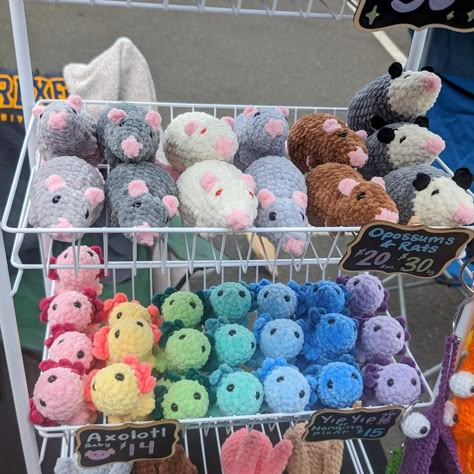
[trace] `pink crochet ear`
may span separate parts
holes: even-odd
[[[150,324],[150,326],[153,332],[154,341],[154,345],[156,345],[160,339],[162,334],[161,332],[155,324]]]
[[[47,189],[52,192],[56,191],[66,186],[66,184],[64,180],[60,175],[54,174],[45,179],[45,184]]]
[[[158,327],[158,328],[162,326],[163,321],[160,317],[160,313],[158,308],[154,305],[150,305],[146,308],[151,317],[152,323]]]
[[[176,196],[171,195],[167,195],[162,198],[162,203],[166,206],[168,213],[168,214],[171,219],[176,214],[179,204],[179,202]]]
[[[289,115],[289,109],[287,107],[281,106],[277,106],[276,108],[282,112],[285,116],[286,117],[290,116]]]
[[[82,106],[82,99],[77,95],[70,95],[67,99],[67,103],[73,107],[77,110],[81,110]]]
[[[218,180],[216,175],[215,175],[211,172],[206,172],[201,176],[199,181],[202,188],[208,192],[209,192],[217,181]]]
[[[351,193],[354,188],[358,183],[354,179],[350,178],[346,178],[342,180],[341,180],[338,185],[338,189],[340,193],[346,196],[350,196]]]
[[[186,135],[190,136],[197,130],[199,126],[199,122],[196,120],[190,120],[192,121],[187,122],[185,126],[184,127],[184,132]]]
[[[329,134],[333,133],[338,130],[342,128],[338,121],[334,118],[330,118],[332,119],[326,119],[323,124],[323,131]]]
[[[42,299],[39,304],[39,309],[40,307],[41,312],[39,317],[41,322],[46,323],[48,322],[48,313],[47,315],[51,302],[55,299],[55,295],[51,297],[47,297]]]
[[[44,111],[46,107],[42,105],[37,105],[39,106],[35,106],[32,111],[35,118],[38,119],[39,119],[39,117]]]
[[[132,197],[136,197],[143,194],[148,193],[149,193],[149,190],[144,180],[133,180],[129,183],[128,187],[128,191],[130,196]]]
[[[32,397],[30,400],[30,412],[29,417],[30,421],[34,424],[43,426],[48,427],[56,426],[58,424],[57,423],[43,416],[37,409],[37,408],[34,403]]]
[[[48,272],[48,278],[52,280],[56,280],[59,278],[58,273],[56,269],[50,269]],[[56,265],[57,261],[56,257],[52,256],[51,258],[50,256],[50,264],[54,265],[55,263]]]
[[[275,196],[272,192],[265,188],[264,188],[259,191],[257,196],[258,198],[259,203],[263,209],[266,209],[277,200]]]
[[[370,181],[374,183],[380,185],[385,191],[385,182],[383,178],[379,177],[373,177]]]
[[[258,110],[255,106],[249,106],[245,108],[243,113],[246,118],[249,118],[253,116]]]
[[[102,264],[104,263],[104,259],[102,254],[102,250],[101,247],[95,245],[90,247],[90,249],[98,255],[100,263]],[[97,278],[102,279],[100,278],[105,278],[105,274],[103,269],[100,269],[98,275],[97,273]]]
[[[249,189],[253,191],[255,189],[256,185],[256,184],[252,176],[244,173],[239,176],[239,178],[240,180],[246,183]]]
[[[162,117],[159,113],[154,111],[151,111],[146,114],[145,119],[150,126],[154,131],[158,130],[162,121]]]
[[[225,122],[234,130],[234,127],[235,123],[233,118],[228,116],[224,116],[226,117],[222,117],[221,120]]]
[[[88,188],[87,188],[84,194],[91,207],[94,209],[101,203],[104,201],[105,197],[104,192],[102,189],[94,187],[90,187]]]
[[[147,393],[151,392],[154,388],[156,384],[156,380],[151,374],[152,369],[151,365],[145,362],[141,363],[139,361],[136,357],[132,356],[125,356],[122,361],[124,363],[130,366],[134,370],[137,381],[137,386],[141,393]]]
[[[74,325],[73,325],[69,323],[66,323],[62,324],[56,324],[51,326],[51,336],[44,341],[44,345],[49,348],[58,337],[68,332],[74,331],[75,329]]]
[[[91,387],[93,378],[98,372],[100,370],[94,369],[87,375],[87,379],[86,380],[84,393],[85,401],[89,403],[92,403],[91,391]]]
[[[123,118],[126,116],[126,112],[122,109],[119,109],[114,107],[109,111],[107,116],[113,123],[118,124],[121,120]]]
[[[102,360],[107,360],[109,357],[108,343],[107,341],[108,335],[112,328],[108,326],[104,326],[94,335],[94,339],[93,348],[92,352],[95,357]]]
[[[308,201],[307,194],[299,191],[295,191],[292,195],[292,198],[300,208],[305,209],[307,208],[307,203]]]
[[[363,140],[364,141],[366,141],[368,136],[366,131],[364,130],[359,130],[355,132],[357,136]]]

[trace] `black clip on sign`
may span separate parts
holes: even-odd
[[[79,429],[75,434],[76,440],[76,452],[78,456],[78,463],[80,467],[88,468],[116,462],[128,462],[136,460],[163,459],[173,455],[175,451],[175,447],[179,439],[179,423],[174,420],[164,420],[146,423],[128,423],[117,425],[88,425]]]
[[[368,224],[362,228],[354,241],[349,244],[346,253],[339,265],[342,271],[349,272],[379,271],[387,274],[400,273],[422,278],[433,278],[443,273],[444,269],[456,258],[458,258],[466,244],[473,238],[474,234],[471,230],[461,228],[437,229],[424,226],[405,226],[379,221]]]

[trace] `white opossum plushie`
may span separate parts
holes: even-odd
[[[180,215],[186,223],[192,226],[203,227],[220,227],[229,228],[235,231],[241,231],[252,225],[257,215],[258,200],[254,193],[255,183],[251,176],[243,173],[232,164],[216,160],[208,160],[195,164],[182,173],[177,182]]]

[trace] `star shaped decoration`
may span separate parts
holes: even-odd
[[[376,18],[381,15],[377,11],[378,6],[376,4],[373,9],[368,13],[365,15],[368,19],[369,21],[369,25],[372,26]]]
[[[474,9],[469,12],[467,12],[468,20],[467,20],[469,24],[472,21],[474,21]]]

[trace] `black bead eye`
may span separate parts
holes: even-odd
[[[233,391],[235,387],[234,384],[230,384],[226,387],[227,391],[231,392]]]
[[[388,378],[387,384],[389,387],[393,386],[395,382],[394,381],[391,377],[389,380]]]
[[[255,112],[254,117],[256,117],[260,115],[260,111],[256,111],[258,112]]]
[[[424,426],[419,430],[420,434],[426,434],[428,432],[428,428],[425,426]]]
[[[411,384],[415,386],[417,385],[417,382],[415,378],[412,378],[411,380]]]
[[[236,334],[236,331],[232,329],[232,331],[231,329],[228,333],[229,336],[232,336]]]
[[[276,381],[277,382],[281,382],[285,380],[283,376],[281,376],[277,378]]]
[[[319,288],[316,286],[313,287],[313,292],[317,292]]]
[[[56,195],[52,198],[52,202],[55,204],[59,202],[61,198],[61,196],[60,195]]]
[[[354,286],[358,285],[360,281],[359,280],[355,280],[353,284]]]
[[[186,335],[184,334],[181,335],[177,338],[180,340],[181,340],[185,339]]]
[[[332,325],[335,324],[336,320],[334,318],[330,318],[328,321],[328,324]]]
[[[441,192],[437,189],[435,190],[431,193],[431,196],[437,195]]]
[[[173,403],[170,408],[172,408],[170,409],[174,412],[177,412],[178,410],[178,405],[175,403]]]
[[[240,291],[239,292],[239,296],[242,298],[244,298],[246,295],[244,291],[242,290]]]
[[[85,355],[85,353],[81,350],[82,351],[78,351],[76,356],[77,356],[78,359],[83,359]]]
[[[272,328],[270,332],[270,335],[274,335],[276,333],[277,329],[276,328]]]
[[[44,112],[39,115],[39,119],[41,119],[43,117],[44,113]]]
[[[170,304],[170,306],[174,304],[175,300],[171,300],[169,304]]]
[[[120,127],[122,127],[124,124],[125,123],[124,120],[121,120],[118,125]]]
[[[456,423],[459,421],[459,418],[458,414],[454,414],[456,415],[453,415],[453,422]]]
[[[399,339],[401,338],[401,333],[399,333],[401,332],[397,333],[396,337]]]
[[[90,257],[94,257],[94,253],[91,251],[87,251],[87,252]]]
[[[253,342],[251,342],[251,348],[254,349],[255,347],[255,343]]]
[[[59,340],[57,344],[58,344],[58,345],[63,343],[64,341],[64,339],[60,339],[62,340]]]
[[[301,338],[300,337],[300,333],[296,331],[295,330],[294,334],[297,339]]]
[[[137,201],[133,203],[133,207],[136,208],[140,208],[142,204],[140,201]]]
[[[338,136],[341,137],[345,137],[347,136],[347,132],[343,131],[342,131],[338,133]]]
[[[82,305],[81,304],[79,301],[77,301],[73,303],[73,306],[76,308],[81,308]]]
[[[329,389],[333,389],[333,383],[331,380],[327,382],[327,388]]]
[[[382,289],[382,287],[379,283],[378,288],[380,292]]]
[[[292,299],[290,297],[289,295],[285,295],[284,298],[285,301],[288,302]]]
[[[115,379],[118,381],[123,381],[125,378],[123,374],[122,373],[118,373],[115,375]]]
[[[365,198],[366,194],[365,192],[361,192],[357,193],[356,199],[359,200],[361,200]]]
[[[190,302],[189,304],[193,310],[194,309],[196,308],[196,303],[194,302]]]
[[[86,210],[85,217],[85,219],[88,219],[90,215],[88,210]]]
[[[201,398],[201,394],[197,392],[196,391],[193,395],[193,398],[197,400],[200,400]]]
[[[219,290],[217,294],[218,297],[221,297],[223,294],[223,290]]]
[[[373,329],[374,332],[380,331],[381,330],[381,326],[380,325],[376,325]]]
[[[351,376],[351,378],[358,380],[358,377],[356,373],[352,373]]]
[[[118,339],[120,335],[120,330],[117,330],[114,335],[116,339],[117,338]]]
[[[53,304],[52,309],[54,312],[57,308],[57,304]]]
[[[46,402],[43,401],[45,400],[40,399],[39,401],[41,406],[45,407],[47,406]]]
[[[258,401],[260,398],[260,393],[258,392],[257,391],[255,397]]]
[[[123,313],[122,312],[118,312],[116,316],[117,319],[120,319],[123,315]]]
[[[406,140],[406,136],[403,136],[401,137],[399,142],[401,143]]]
[[[305,215],[302,213],[300,213],[301,217],[304,222],[305,219]]]
[[[144,326],[143,322],[139,321],[137,321],[136,324],[140,327],[144,327]]]
[[[275,211],[271,211],[269,214],[269,220],[271,221],[275,221],[276,219],[276,213]]]
[[[302,390],[299,392],[299,397],[302,398],[304,398],[305,394],[305,392],[306,391]]]
[[[264,295],[262,296],[265,298],[267,298],[269,295],[269,291],[265,291]]]
[[[52,383],[57,380],[57,377],[54,375],[50,375],[52,376],[48,377],[48,382],[51,383]]]
[[[70,109],[73,113],[77,115],[77,112],[75,108],[74,107],[70,107]]]
[[[204,345],[200,347],[202,348],[201,349],[202,353],[205,353],[206,349]]]
[[[92,385],[92,390],[95,391],[96,391],[96,387],[94,382]]]

